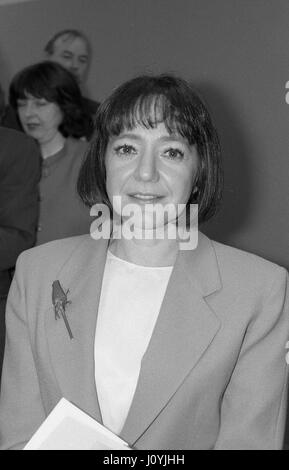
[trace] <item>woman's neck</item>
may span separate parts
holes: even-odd
[[[57,153],[64,147],[65,141],[66,139],[60,132],[56,134],[54,138],[48,141],[44,142],[40,142],[40,146],[42,158],[45,159]]]
[[[163,266],[172,266],[175,262],[179,248],[178,242],[175,240],[138,240],[134,238],[130,240],[123,239],[114,239],[111,241],[110,248],[111,252],[116,256],[132,263],[144,266],[160,267]]]

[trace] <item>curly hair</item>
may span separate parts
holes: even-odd
[[[43,98],[50,102],[57,104],[61,110],[63,115],[63,120],[59,127],[59,131],[66,137],[71,136],[77,138],[83,137],[86,133],[89,126],[93,130],[93,123],[91,117],[86,110],[83,104],[83,100],[80,89],[73,75],[66,69],[62,66],[52,61],[44,61],[25,68],[15,75],[11,83],[9,91],[9,103],[17,112],[18,108],[18,101],[26,99],[29,94],[36,98]]]

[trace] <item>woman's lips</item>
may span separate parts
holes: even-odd
[[[26,128],[31,131],[35,130],[35,129],[39,128],[39,124],[33,123],[29,123],[31,124],[26,124]]]
[[[145,203],[154,203],[157,201],[158,201],[164,197],[160,195],[151,193],[132,193],[134,194],[129,194],[129,197],[138,202]]]

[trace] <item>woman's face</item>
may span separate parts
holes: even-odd
[[[25,133],[37,140],[40,144],[44,144],[53,140],[59,132],[59,127],[63,120],[63,115],[59,106],[55,103],[49,102],[44,98],[37,98],[29,94],[28,93],[24,99],[19,99],[17,103],[18,105],[18,115]]]
[[[188,144],[186,140],[178,134],[169,134],[163,122],[159,123],[154,129],[148,129],[139,125],[131,130],[125,130],[119,135],[110,139],[106,151],[106,169],[107,179],[106,183],[107,193],[115,212],[120,215],[120,206],[113,200],[113,196],[120,196],[122,207],[128,204],[134,204],[147,214],[148,205],[152,208],[158,204],[165,206],[169,204],[175,207],[180,204],[186,205],[190,196],[198,165],[198,155],[195,147]]]

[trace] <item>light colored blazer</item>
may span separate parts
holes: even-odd
[[[201,234],[197,250],[180,252],[173,270],[151,340],[143,359],[137,387],[121,437],[137,449],[278,449],[282,446],[286,408],[286,379],[285,344],[289,337],[289,317],[286,270],[253,255],[211,241]],[[94,339],[103,272],[106,258],[107,242],[94,240],[87,235],[50,243],[25,252],[19,259],[7,306],[7,336],[0,403],[0,436],[1,448],[22,448],[60,399],[64,397],[72,402],[101,422],[101,418],[94,376]],[[64,289],[69,289],[67,315],[75,339],[70,339],[63,320],[55,320],[51,297],[53,280],[59,280]]]

